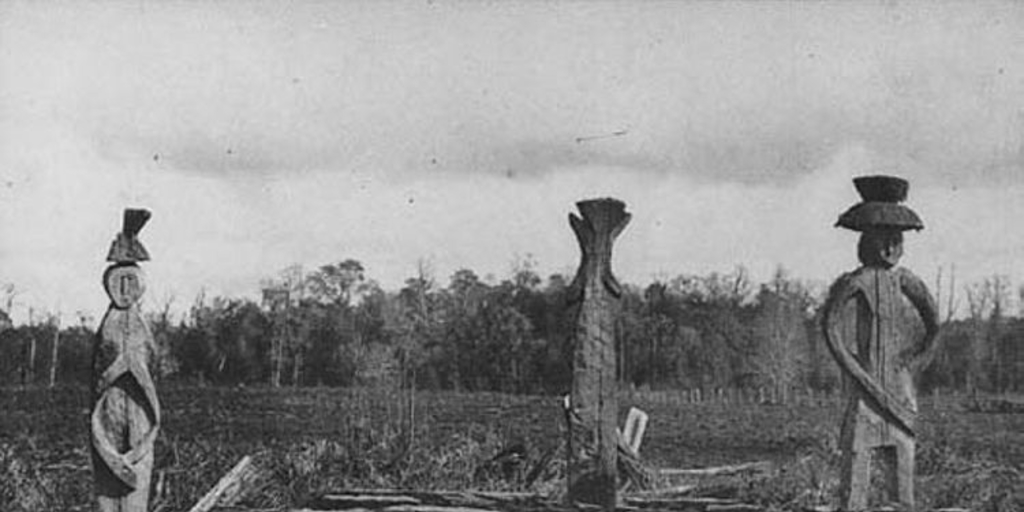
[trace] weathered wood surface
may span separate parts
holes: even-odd
[[[621,290],[611,270],[612,244],[631,218],[622,201],[606,198],[576,203],[581,215],[570,214],[569,220],[580,246],[581,262],[570,290],[570,299],[578,304],[574,337],[573,378],[568,429],[568,498],[574,502],[600,505],[607,510],[614,509],[616,503],[618,446],[615,339],[616,309]]]
[[[149,257],[135,236],[150,215],[145,210],[126,210],[124,227],[113,243],[107,259],[115,262],[105,271],[103,283],[111,303],[99,329],[93,356],[93,406],[90,418],[90,438],[98,511],[141,512],[147,509],[153,460],[153,449],[160,422],[160,410],[149,368],[153,353],[153,339],[138,308],[138,303],[144,291],[143,276],[135,262]]]
[[[848,401],[839,438],[843,456],[840,481],[840,504],[845,511],[867,509],[872,457],[879,453],[888,467],[889,495],[912,510],[917,401],[914,380],[932,352],[938,328],[936,306],[924,283],[908,270],[896,266],[902,254],[902,230],[922,228],[920,220],[899,202],[905,199],[907,186],[905,181],[889,177],[871,177],[854,180],[865,200],[840,217],[839,225],[862,232],[858,252],[862,267],[840,277],[831,288],[824,310],[822,322],[826,343],[845,376]],[[924,324],[924,338],[912,335],[911,320],[915,313]]]

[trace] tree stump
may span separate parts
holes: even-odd
[[[830,289],[822,320],[825,339],[847,382],[847,404],[841,429],[840,443],[843,454],[840,485],[840,508],[850,511],[868,508],[872,455],[881,455],[887,466],[887,491],[890,497],[912,510],[914,502],[913,485],[917,404],[914,380],[932,354],[938,328],[935,304],[924,283],[908,270],[895,266],[902,255],[902,234],[904,230],[924,228],[914,211],[898,203],[905,201],[908,184],[904,180],[886,176],[855,178],[855,183],[864,200],[842,215],[837,225],[862,232],[858,250],[862,267],[840,277]],[[916,311],[925,326],[924,339],[914,339],[906,321]]]
[[[617,498],[617,455],[618,445],[617,418],[615,332],[616,312],[622,289],[611,272],[612,244],[631,218],[621,201],[607,198],[577,202],[582,218],[570,213],[569,220],[581,248],[581,263],[570,290],[570,299],[578,304],[574,336],[573,374],[568,431],[568,497],[571,502],[599,505],[606,510],[614,510]]]
[[[143,275],[136,262],[148,260],[148,254],[135,236],[151,215],[145,210],[126,209],[124,213],[123,227],[111,247],[107,260],[113,262],[104,273],[103,284],[111,302],[97,335],[93,358],[93,406],[90,419],[91,448],[98,508],[102,512],[141,512],[147,510],[153,457],[153,449],[160,422],[160,410],[149,368],[153,358],[153,338],[140,313],[138,303],[144,291]]]

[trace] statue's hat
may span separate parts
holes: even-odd
[[[906,200],[909,187],[907,180],[892,176],[877,175],[859,177],[853,180],[856,188],[863,200],[841,214],[835,226],[858,231],[874,229],[920,230],[924,227],[922,221],[914,211],[901,203]]]
[[[122,231],[118,233],[108,252],[107,261],[125,263],[150,260],[149,255],[136,236],[151,216],[151,212],[144,209],[135,209],[129,208],[124,210]]]

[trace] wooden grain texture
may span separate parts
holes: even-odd
[[[617,304],[621,290],[611,271],[612,244],[631,219],[623,202],[613,199],[596,199],[577,203],[581,216],[570,214],[570,224],[578,240],[581,251],[581,261],[569,295],[578,305],[574,336],[573,379],[570,403],[572,414],[567,415],[571,425],[568,430],[568,497],[571,502],[599,505],[606,510],[613,510],[616,505],[618,436],[617,424],[615,334]],[[580,425],[571,424],[578,420]]]

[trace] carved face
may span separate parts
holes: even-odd
[[[145,286],[141,269],[133,264],[127,265],[115,265],[108,268],[104,276],[104,287],[114,307],[120,309],[125,309],[137,303],[144,292]]]
[[[858,248],[858,256],[863,265],[871,267],[891,268],[897,265],[903,253],[903,238],[902,231],[895,229],[877,229],[864,231],[861,236]]]

